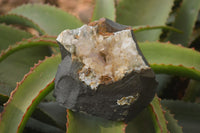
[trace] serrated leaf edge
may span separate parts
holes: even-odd
[[[54,5],[50,5],[49,3],[43,4],[39,3],[35,3],[33,4],[30,3],[26,4],[22,4],[22,5],[15,8],[15,9],[20,8],[22,8],[26,6],[44,6],[53,8],[57,10],[68,14],[72,16],[73,17],[74,17],[80,21],[82,23],[83,23],[78,16],[75,15],[70,12],[67,12],[61,9],[62,8],[58,8]],[[12,10],[11,9],[11,11],[12,11]],[[9,12],[8,11],[8,13],[9,13]],[[11,14],[11,13],[10,12],[10,14]],[[22,14],[22,16],[23,16],[23,15]]]
[[[21,50],[25,48],[28,48],[38,46],[51,46],[58,47],[58,46],[55,40],[51,40],[51,39],[55,39],[55,37],[53,36],[49,36],[43,35],[45,36],[35,37],[37,36],[27,39],[22,39],[22,41],[18,42],[13,45],[10,45],[6,50],[2,50],[0,54],[0,62],[2,61],[10,55],[15,52],[19,50]],[[40,43],[38,42],[42,42],[42,44]],[[31,43],[33,44],[30,44]]]
[[[33,28],[39,32],[41,34],[46,34],[44,30],[36,23],[34,22],[30,19],[24,16],[18,14],[12,13],[8,13],[10,14],[1,15],[0,18],[2,17],[3,19],[3,17],[16,16],[20,18],[25,19],[32,23],[34,25],[32,26],[27,26]]]
[[[55,57],[55,55],[53,55],[50,57],[45,56],[45,59],[43,61],[39,60],[37,64],[34,64],[34,65],[27,74],[24,75],[23,79],[19,82],[16,83],[17,85],[15,89],[10,93],[10,96],[8,100],[4,105],[4,109],[3,110],[0,114],[0,125],[1,123],[2,117],[4,113],[6,110],[7,105],[12,101],[14,95],[18,89],[21,84],[23,84],[23,83],[27,78],[28,76],[34,72],[34,71],[41,63],[50,58]],[[48,84],[47,85],[46,87],[42,89],[35,98],[34,98],[29,106],[26,110],[26,111],[23,116],[18,126],[17,131],[17,133],[20,129],[20,127],[25,116],[25,115],[31,106],[33,102],[37,99],[37,96],[40,96],[38,95],[42,93],[40,92],[42,92],[50,85],[54,82],[54,80],[52,81]]]
[[[170,26],[164,25],[150,26],[152,25],[145,25],[143,26],[137,26],[132,28],[134,29],[132,29],[134,32],[135,33],[146,30],[162,29],[166,29],[177,32],[182,33],[184,33],[182,31],[176,28]]]
[[[153,105],[154,104],[150,103],[150,108],[152,109],[153,113],[155,116],[157,122],[160,129],[160,132],[163,133],[163,129],[159,120],[159,116],[157,114],[155,110],[156,110]],[[156,94],[155,96],[158,100],[160,109],[162,110],[163,115],[166,113],[163,111],[160,101],[161,103],[161,99],[159,97],[158,98]],[[165,121],[166,126],[168,122],[167,121],[164,116]],[[169,133],[168,129],[167,130]]]

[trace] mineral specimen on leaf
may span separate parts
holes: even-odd
[[[62,61],[58,69],[55,80],[55,89],[54,94],[58,102],[70,110],[81,112],[105,118],[110,120],[127,121],[131,119],[146,107],[150,103],[154,96],[157,84],[154,73],[148,64],[141,52],[134,37],[131,27],[126,26],[115,23],[110,20],[102,18],[98,21],[93,22],[76,29],[63,31],[58,37],[57,40],[59,44],[62,56]]]

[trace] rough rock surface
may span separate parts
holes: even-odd
[[[65,30],[58,36],[57,40],[59,44],[62,56],[62,61],[58,69],[55,80],[55,89],[54,94],[58,102],[69,109],[105,118],[110,120],[127,121],[131,119],[146,107],[150,103],[154,96],[157,84],[154,73],[148,64],[141,52],[134,37],[133,32],[130,27],[118,24],[104,18],[97,21],[93,22],[88,25],[85,25],[80,28],[72,30]]]

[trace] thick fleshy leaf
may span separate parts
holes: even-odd
[[[41,102],[38,106],[38,108],[46,114],[56,122],[57,127],[58,127],[64,130],[66,129],[66,121],[67,123],[66,114],[67,116],[66,107],[65,109],[62,105],[61,107],[57,102]]]
[[[73,112],[69,110],[68,109],[67,121],[68,119],[67,128],[67,133],[91,133],[124,133],[124,132],[126,125],[126,124],[121,122],[109,121],[105,119],[93,116],[88,115],[81,113]]]
[[[42,36],[40,37],[35,37],[24,40],[13,45],[10,45],[8,49],[7,47],[7,49],[2,51],[0,55],[0,62],[4,60],[10,55],[11,55],[16,52],[23,49],[28,48],[40,46],[51,46],[58,47],[57,42],[56,44],[56,39],[55,37],[47,36]]]
[[[36,47],[38,48],[27,49],[21,50],[15,53],[10,56],[5,60],[0,63],[0,85],[0,93],[5,94],[3,95],[9,96],[10,92],[15,88],[16,84],[16,82],[20,81],[23,77],[30,69],[30,67],[34,65],[34,63],[41,59],[44,59],[44,56],[49,55],[51,54],[47,47]]]
[[[158,29],[163,29],[170,30],[175,32],[182,33],[182,31],[173,27],[163,25],[157,26],[142,25],[138,25],[140,26],[134,26],[133,29],[134,33],[135,33],[143,31],[151,30]]]
[[[41,34],[45,34],[45,32],[36,24],[31,20],[27,18],[20,15],[14,14],[6,14],[8,15],[4,15],[0,16],[0,23],[13,24],[17,24],[33,28],[39,32]]]
[[[53,95],[53,91],[49,93],[44,99],[44,101],[51,102],[49,101],[54,102],[56,101],[56,100],[54,96]]]
[[[32,36],[31,34],[21,30],[17,29],[13,27],[2,24],[0,24],[0,51],[4,49],[7,49],[9,45],[10,45],[17,42],[17,41],[21,41],[24,38],[28,38]]]
[[[31,118],[33,118],[41,122],[45,123],[49,125],[56,126],[57,127],[58,126],[55,120],[56,119],[54,119],[44,111],[40,108],[38,107],[36,107],[36,108],[33,113],[32,112]]]
[[[172,114],[169,114],[171,113],[167,110],[165,114],[165,117],[167,121],[167,127],[170,133],[183,133],[182,129],[178,124],[177,120],[175,119],[174,118]]]
[[[150,104],[150,108],[151,108],[150,110],[152,114],[153,115],[154,115],[153,119],[156,132],[162,132],[160,133],[164,132],[168,132],[167,127],[166,119],[165,119],[163,110],[160,104],[160,100],[156,95],[155,98],[153,100]]]
[[[200,93],[200,81],[192,80],[190,80],[190,81],[187,88],[185,92],[185,94],[183,98],[184,101],[192,102],[196,102],[195,101],[198,97]]]
[[[178,121],[179,125],[183,127],[183,132],[186,133],[199,133],[200,129],[200,111],[200,105],[198,104],[192,103],[188,103],[181,101],[166,100],[162,100],[161,103],[163,106],[170,110],[171,113],[176,115],[174,116]]]
[[[182,34],[175,32],[171,31],[170,35],[169,36],[169,41],[176,44],[181,44],[185,46],[188,46],[189,41],[198,15],[200,7],[200,1],[198,0],[191,0],[193,1],[187,0],[183,0],[183,3],[181,5],[180,9],[179,9],[176,17],[173,26],[174,27],[184,32]]]
[[[66,114],[67,116],[66,111],[66,109],[58,104],[57,102],[49,102],[45,101],[47,102],[40,102],[40,103],[36,108],[31,116],[33,118],[37,120],[46,124],[54,126],[61,129],[65,131],[66,127]],[[44,98],[43,101],[45,100]]]
[[[149,25],[153,26],[160,25],[165,25],[165,23],[167,19],[173,5],[174,0],[147,0],[120,0],[120,1],[117,7],[117,22],[121,23],[122,24],[134,26],[143,25]],[[157,29],[159,30],[149,31],[144,31],[136,34],[136,37],[138,41],[143,41],[147,40],[152,41],[159,40],[159,37],[161,33],[161,30]]]
[[[150,64],[153,69],[156,73],[162,73],[175,75],[184,76],[200,80],[200,54],[199,52],[192,49],[186,48],[168,43],[154,42],[145,42],[143,43],[139,43],[139,45],[145,57]]]
[[[167,132],[167,125],[162,108],[161,109],[160,101],[156,95],[153,100],[147,108],[143,111],[135,118],[130,122],[129,122],[127,127],[126,129],[126,133],[131,133],[135,132],[142,133],[142,132],[149,133],[163,133]]]
[[[48,58],[44,61],[43,62],[41,61],[32,68],[30,72],[26,75],[25,76],[21,82],[20,82],[12,93],[10,97],[10,98],[5,106],[4,110],[1,115],[0,128],[0,132],[5,132],[9,133],[18,132],[22,132],[23,128],[24,128],[27,121],[30,116],[39,102],[54,88],[54,82],[53,84],[55,74],[56,74],[58,64],[60,63],[61,59],[60,55],[58,55],[50,58]]]
[[[115,1],[113,0],[95,0],[96,4],[95,2],[95,6],[92,17],[92,21],[99,20],[99,19],[104,17],[109,19],[115,21],[116,17],[115,12],[116,14],[115,7]]]
[[[9,13],[15,13],[13,14],[21,15],[31,20],[35,23],[40,26],[40,28],[44,30],[47,34],[52,35],[57,35],[62,31],[66,29],[73,29],[81,26],[82,24],[82,22],[75,17],[57,8],[47,5],[28,4],[16,8],[10,11]]]
[[[64,133],[66,132],[58,128],[47,124],[32,118],[30,118],[27,122],[26,126],[23,132],[26,133]]]
[[[129,122],[126,128],[126,133],[134,133],[132,132],[141,133],[154,133],[156,132],[154,127],[154,123],[153,121],[151,112],[149,111],[150,109],[150,107],[147,108],[143,110],[145,111],[143,111],[139,114],[138,114],[136,118],[135,118]]]
[[[170,82],[171,80],[172,75],[171,77],[171,75],[163,74],[156,74],[156,80],[158,83],[158,84],[157,88],[156,93],[158,96],[159,97],[163,97],[163,95],[165,95],[163,91],[164,91],[164,90]]]
[[[44,56],[49,55],[51,54],[50,50],[46,47],[42,46],[43,47],[39,46],[40,47],[30,49],[26,49],[16,52],[10,56],[5,60],[0,63],[0,91],[1,95],[9,96],[10,92],[15,88],[16,84],[16,82],[20,81],[23,77],[29,70],[31,66],[33,66],[34,63],[38,62],[39,59],[44,59]],[[20,30],[18,30],[9,26],[4,25],[0,25],[0,44],[1,50],[9,47],[9,45],[13,44],[25,38],[31,37],[31,34],[25,32]]]
[[[2,24],[0,24],[0,51],[4,49],[6,49],[10,46],[9,45],[21,40],[21,39],[31,37],[31,34],[28,33],[24,31],[17,29],[13,27]],[[1,69],[0,70],[0,104],[2,105],[7,101],[8,97],[7,93],[8,94],[9,92],[4,88],[6,85],[4,81],[4,77],[2,76],[1,76],[4,72],[2,70],[3,69],[1,65],[0,63],[0,65]],[[9,38],[13,37],[12,38],[12,39]]]

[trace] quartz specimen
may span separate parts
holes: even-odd
[[[141,52],[134,37],[131,27],[126,26],[115,23],[107,19],[103,18],[98,21],[93,22],[76,29],[70,30],[64,30],[57,38],[60,48],[62,57],[62,61],[58,69],[55,80],[55,89],[54,94],[58,102],[67,108],[76,111],[82,112],[96,116],[102,117],[110,120],[127,121],[131,119],[146,107],[154,97],[156,84],[154,73],[148,64]]]

